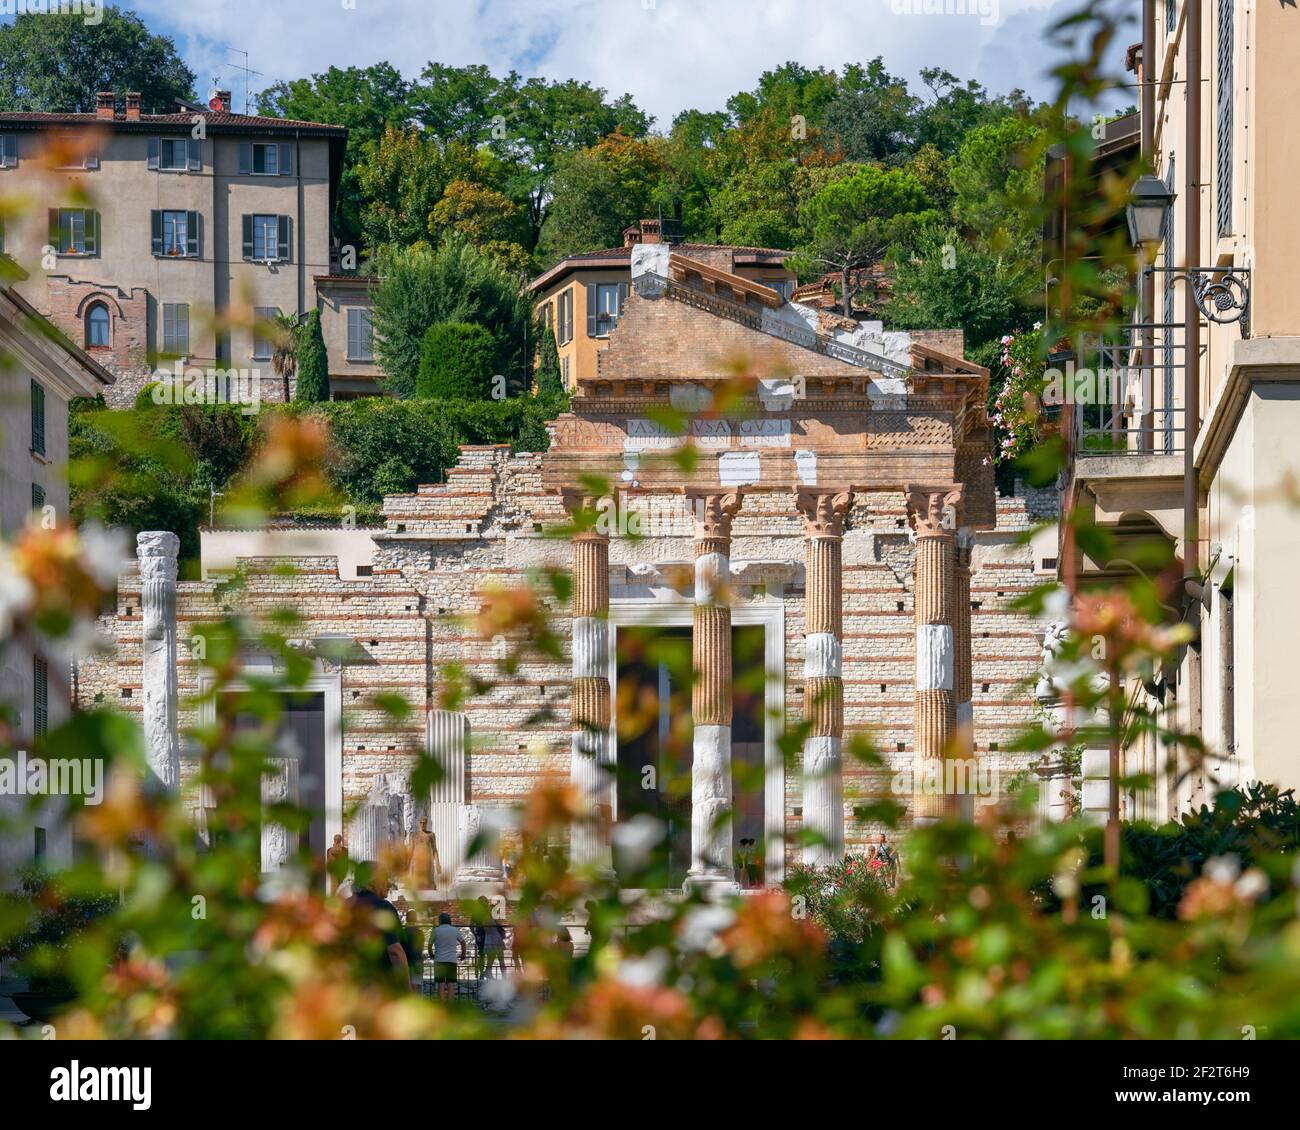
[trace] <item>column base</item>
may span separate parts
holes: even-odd
[[[701,893],[705,899],[715,899],[739,893],[741,889],[739,884],[734,878],[723,873],[711,872],[688,872],[683,884],[683,890],[687,895],[697,892]]]

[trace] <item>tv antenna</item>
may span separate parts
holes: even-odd
[[[242,71],[244,75],[244,113],[249,114],[250,93],[249,88],[249,76],[254,75],[261,77],[265,77],[262,72],[256,71],[249,66],[249,52],[229,45],[221,45],[228,51],[243,56],[243,65],[233,64],[237,69]]]

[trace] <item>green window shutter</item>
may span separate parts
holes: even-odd
[[[597,303],[598,290],[596,284],[587,284],[586,289],[587,336],[593,338],[598,336],[599,325]]]
[[[186,255],[192,257],[200,257],[200,232],[199,228],[200,220],[198,211],[187,211],[186,216]]]
[[[202,152],[201,147],[202,143],[199,139],[191,138],[187,140],[187,170],[193,172],[200,171],[202,166]]]
[[[85,254],[89,256],[98,255],[100,242],[99,219],[99,212],[87,209],[84,213],[85,247]]]
[[[148,139],[147,162],[147,167],[151,170],[158,170],[160,167],[160,139],[156,137],[151,137]]]
[[[49,244],[58,252],[62,252],[60,221],[60,209],[48,209],[48,226]]]
[[[246,176],[252,172],[252,144],[249,142],[241,142],[239,146],[239,173]]]
[[[30,383],[31,391],[31,450],[43,456],[46,452],[45,421],[45,395],[43,386],[33,378]]]
[[[282,261],[290,261],[290,216],[282,215],[277,218],[277,258]]]
[[[46,497],[44,487],[34,482],[31,486],[31,507],[33,511],[39,511],[44,508]]]
[[[254,249],[253,228],[253,216],[245,213],[242,218],[242,232],[243,258],[247,260],[253,258]]]
[[[38,737],[44,736],[48,727],[48,663],[43,657],[33,657],[33,736]]]
[[[281,176],[293,175],[293,146],[287,143],[283,143],[278,145],[278,171]]]
[[[161,256],[164,250],[163,241],[163,218],[161,210],[151,210],[151,231],[152,253],[156,256]]]

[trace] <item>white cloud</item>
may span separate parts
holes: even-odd
[[[792,59],[805,65],[833,67],[882,55],[889,69],[914,83],[923,66],[942,66],[963,79],[974,77],[999,94],[1017,86],[1040,98],[1051,93],[1050,58],[1043,44],[1043,29],[1080,0],[968,0],[972,14],[910,14],[908,8],[943,6],[944,0],[642,0],[275,0],[232,0],[177,9],[174,0],[135,0],[134,7],[153,28],[171,34],[197,76],[201,96],[217,76],[236,93],[237,107],[242,108],[242,56],[226,48],[248,50],[254,91],[278,79],[298,77],[334,66],[363,65],[386,60],[413,78],[429,60],[455,65],[484,62],[498,74],[513,67],[526,75],[589,80],[616,95],[628,92],[665,127],[682,108],[719,109],[735,91],[753,88],[761,72]],[[1116,50],[1128,42],[1122,32]]]

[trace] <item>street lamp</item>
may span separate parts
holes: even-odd
[[[1164,220],[1174,200],[1174,194],[1163,181],[1152,175],[1148,174],[1140,177],[1134,186],[1127,208],[1127,216],[1130,238],[1135,248],[1149,247],[1160,243],[1163,237]]]

